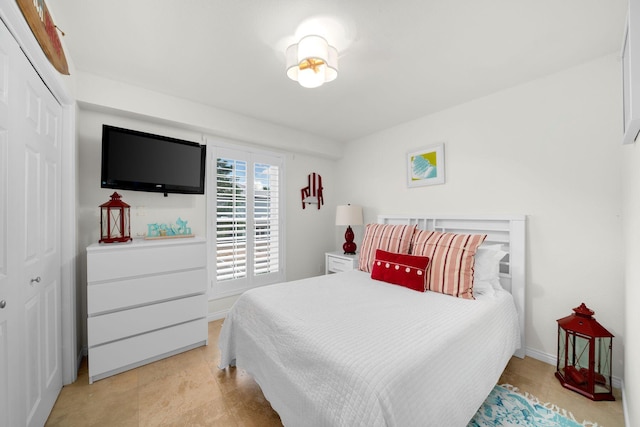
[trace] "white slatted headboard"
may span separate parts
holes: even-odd
[[[521,338],[521,347],[513,354],[524,359],[526,342],[525,335],[525,229],[526,216],[521,215],[487,216],[453,215],[427,215],[423,216],[393,215],[378,215],[378,223],[391,224],[416,224],[419,229],[468,234],[487,234],[486,244],[502,244],[502,249],[508,253],[501,262],[500,269],[500,281],[504,289],[510,292],[513,296],[518,313]]]

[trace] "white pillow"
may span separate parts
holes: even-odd
[[[495,291],[494,286],[491,282],[487,281],[479,281],[474,278],[473,291],[474,296],[478,296],[481,295],[489,297],[495,297]]]
[[[494,289],[501,289],[499,277],[500,267],[500,261],[508,253],[502,250],[502,244],[493,244],[489,245],[481,245],[477,250],[475,255],[474,274],[474,291],[479,283],[481,287],[487,282],[491,284]]]

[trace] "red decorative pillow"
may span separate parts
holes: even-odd
[[[426,271],[429,261],[429,257],[409,255],[389,252],[378,249],[373,263],[371,275],[372,279],[378,280],[402,286],[421,292],[425,292],[425,285]]]

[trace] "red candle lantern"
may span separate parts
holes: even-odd
[[[558,320],[558,344],[557,367],[556,375],[563,387],[579,393],[595,401],[608,400],[615,400],[612,391],[612,340],[614,336],[601,325],[592,317],[594,313],[583,302],[579,307],[573,308],[574,314]]]
[[[101,234],[100,243],[105,243],[126,242],[132,240],[130,233],[130,206],[121,200],[121,196],[115,191],[111,196],[111,200],[101,205],[100,204],[101,214]]]

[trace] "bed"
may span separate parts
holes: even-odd
[[[524,357],[525,216],[479,217],[453,216],[380,216],[377,223],[392,226],[412,226],[419,230],[435,230],[440,233],[486,235],[479,247],[498,246],[505,254],[498,263],[500,286],[487,293],[476,292],[473,299],[458,298],[439,292],[420,292],[371,278],[372,272],[356,270],[257,288],[246,292],[237,300],[224,321],[219,340],[221,351],[220,368],[236,365],[252,375],[286,426],[466,426],[495,384],[512,355]]]

